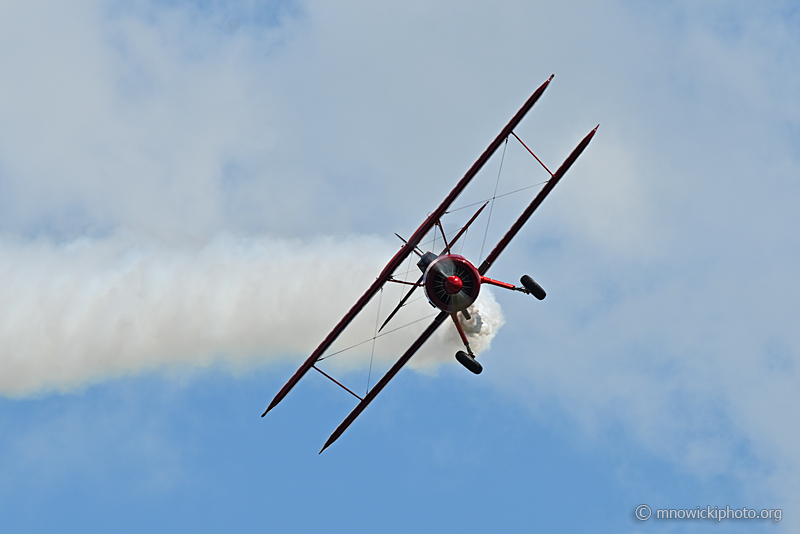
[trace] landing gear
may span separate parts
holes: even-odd
[[[520,280],[523,287],[518,287],[508,283],[494,280],[484,276],[481,277],[481,283],[486,283],[511,290],[523,292],[532,295],[539,300],[543,300],[546,295],[545,290],[528,275],[523,275]]]
[[[481,364],[474,358],[474,356],[463,351],[458,351],[456,354],[456,359],[465,367],[470,371],[476,375],[481,373],[483,369]]]
[[[456,354],[456,359],[470,371],[475,374],[480,374],[483,369],[480,363],[476,361],[475,357],[470,347],[463,329],[455,312],[450,314],[453,320],[466,349],[466,352],[462,351],[458,351]]]
[[[545,298],[546,294],[545,290],[528,275],[523,275],[520,280],[521,284],[536,298],[539,300],[543,300]]]

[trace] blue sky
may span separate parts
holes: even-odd
[[[796,531],[800,484],[798,369],[800,150],[800,14],[797,3],[570,3],[230,3],[140,2],[8,3],[0,7],[0,344],[0,530],[9,532],[140,531],[703,532],[721,528],[712,521],[637,521],[632,512],[642,502],[656,508],[782,508],[783,521],[726,521],[726,532]],[[318,376],[309,376],[265,420],[257,417],[277,390],[396,250],[395,231],[408,235],[419,225],[533,90],[553,72],[557,78],[517,131],[552,169],[597,122],[602,126],[589,148],[489,274],[510,282],[529,272],[549,291],[545,302],[496,291],[483,375],[472,376],[454,362],[452,332],[442,334],[396,378],[341,439],[321,456],[318,448],[353,405],[348,396]],[[542,181],[542,172],[517,144],[508,143],[499,190],[508,191]],[[497,201],[487,237],[495,241],[536,189]],[[330,362],[340,377],[363,390],[369,363],[364,353]],[[494,188],[500,161],[494,157],[459,204],[482,198]],[[375,372],[382,372],[400,353],[411,334],[377,342]],[[351,335],[358,340],[374,326],[375,302]],[[464,254],[479,257],[480,235],[470,232]]]

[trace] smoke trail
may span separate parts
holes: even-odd
[[[220,362],[237,367],[304,358],[361,294],[396,250],[396,244],[365,235],[343,239],[322,238],[309,242],[269,238],[242,238],[223,235],[200,247],[176,247],[123,235],[102,239],[82,239],[62,244],[42,240],[30,242],[0,239],[0,395],[20,396],[49,391],[68,391],[103,379],[176,365],[207,365]],[[378,362],[392,361],[427,320],[396,333],[329,361],[343,370],[362,369],[370,362],[362,356],[368,349]],[[474,307],[475,314],[470,335],[475,348],[484,351],[503,321],[501,311],[489,292]],[[412,362],[417,369],[430,369],[444,361],[453,361],[451,348],[459,343],[452,327],[441,328],[429,349]],[[377,298],[373,300],[360,323],[355,322],[340,344],[373,337]],[[408,313],[422,318],[433,310],[422,298]]]

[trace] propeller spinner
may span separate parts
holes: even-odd
[[[449,313],[461,311],[469,307],[476,299],[480,291],[481,277],[477,269],[463,256],[451,254],[438,257],[429,264],[424,274],[423,283],[426,295],[430,303],[434,306]]]

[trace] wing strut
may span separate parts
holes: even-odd
[[[364,400],[362,398],[351,390],[329,375],[314,365],[315,366],[311,366],[320,373],[352,395],[360,400]]]
[[[512,132],[512,134],[523,146],[540,164],[552,177],[553,174],[535,153],[519,138],[515,132]]]
[[[362,296],[300,367],[275,396],[262,415],[262,418],[283,399],[338,337],[354,318],[369,302],[393,273],[412,252],[467,186],[483,166],[539,99],[555,75],[551,75],[528,99],[479,158],[475,162],[435,211],[431,213],[428,217],[409,239],[407,244],[401,248],[389,262],[378,277]]]
[[[441,311],[433,321],[401,357],[364,397],[332,434],[320,451],[320,454],[328,447],[338,439],[341,435],[369,404],[386,385],[400,370],[435,331],[449,315],[447,312]]]
[[[590,133],[585,136],[579,144],[566,159],[529,205],[511,227],[486,258],[478,269],[481,275],[485,273],[502,252],[509,243],[552,190],[571,166],[586,148],[600,126],[598,125]]]

